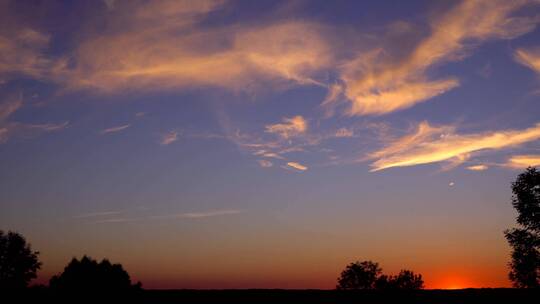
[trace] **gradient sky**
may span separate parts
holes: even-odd
[[[37,282],[46,282],[50,276],[61,271],[70,258],[85,254],[122,263],[135,280],[141,280],[146,288],[333,288],[340,272],[348,262],[369,259],[379,262],[387,274],[406,268],[422,273],[428,288],[487,287],[511,286],[506,274],[510,251],[502,231],[514,225],[510,184],[527,165],[540,166],[540,1],[212,1],[0,1],[0,229],[20,231],[41,254],[43,265]]]

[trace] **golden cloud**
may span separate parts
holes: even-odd
[[[426,122],[421,122],[414,133],[398,139],[387,146],[370,154],[367,159],[376,159],[372,164],[372,171],[376,171],[394,167],[401,167],[455,160],[463,158],[471,153],[486,150],[497,150],[515,146],[540,139],[540,123],[530,128],[522,130],[510,130],[462,135],[455,132],[455,127],[451,126],[433,127]]]
[[[481,1],[464,1],[431,23],[431,34],[416,45],[410,53],[402,58],[395,58],[383,49],[379,49],[363,54],[342,66],[341,73],[345,86],[344,93],[351,103],[348,113],[352,115],[379,115],[407,108],[441,94],[459,85],[459,81],[453,78],[431,81],[425,73],[430,68],[445,61],[461,59],[466,55],[466,48],[470,41],[480,42],[489,39],[497,38],[502,39],[509,39],[531,31],[537,22],[535,18],[516,17],[510,16],[513,12],[531,2],[529,1],[507,1],[483,0]],[[334,89],[324,102],[328,105],[332,99],[338,96]]]

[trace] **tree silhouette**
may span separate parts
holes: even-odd
[[[368,289],[387,290],[391,289],[408,290],[424,289],[424,283],[421,275],[409,270],[401,270],[399,274],[395,276],[382,274],[382,270],[379,266],[379,264],[371,261],[350,263],[342,272],[338,282],[337,289],[345,290],[358,289]]]
[[[114,292],[123,292],[141,288],[140,282],[132,286],[129,275],[120,264],[111,264],[106,258],[99,263],[89,257],[85,256],[80,260],[73,258],[60,275],[53,276],[50,281],[50,288],[57,290],[74,292],[86,291],[97,292],[101,291]]]
[[[381,274],[382,270],[377,263],[370,261],[365,261],[361,262],[357,261],[346,266],[345,270],[342,271],[341,275],[338,279],[338,284],[335,288],[345,290],[358,289],[374,289],[377,280]]]
[[[32,279],[36,278],[36,273],[40,269],[41,264],[38,259],[39,252],[35,251],[32,251],[30,244],[27,244],[25,239],[21,234],[9,231],[6,235],[1,229],[0,232],[0,289],[9,289],[11,290],[25,288]]]
[[[415,290],[424,288],[424,283],[421,274],[416,274],[412,271],[408,270],[401,270],[399,274],[396,276],[391,277],[389,281],[392,288],[404,290]]]
[[[512,205],[518,211],[517,222],[521,227],[507,230],[504,233],[507,240],[513,249],[511,256],[509,278],[517,288],[540,288],[540,178],[540,172],[534,168],[530,167],[520,174],[512,185]]]

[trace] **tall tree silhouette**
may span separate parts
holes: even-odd
[[[41,268],[41,263],[38,259],[39,252],[32,250],[30,245],[21,234],[9,231],[6,235],[1,229],[0,232],[0,289],[9,289],[11,290],[25,288],[32,279],[36,278],[36,272]]]
[[[521,227],[507,230],[504,232],[505,236],[512,248],[509,277],[515,287],[522,288],[540,288],[540,179],[540,172],[530,166],[526,171],[520,174],[512,185],[512,205],[518,211],[517,222]]]
[[[347,290],[356,289],[375,289],[375,284],[382,272],[382,270],[379,266],[379,264],[371,261],[357,261],[346,266],[345,270],[343,270],[338,280],[337,289]]]
[[[61,274],[52,277],[50,281],[50,287],[55,290],[74,292],[86,291],[95,292],[107,291],[108,292],[123,292],[141,288],[141,284],[132,285],[129,274],[123,268],[120,264],[111,264],[106,258],[99,263],[89,257],[85,256],[80,260],[73,258]]]

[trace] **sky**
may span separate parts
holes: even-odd
[[[349,263],[361,259],[379,262],[385,273],[394,274],[405,268],[422,274],[427,288],[506,287],[510,251],[502,231],[515,225],[510,184],[524,168],[540,164],[540,2],[533,0],[421,1],[236,1],[214,0],[186,1],[0,1],[0,229],[21,232],[40,254],[43,265],[36,283],[46,283],[51,276],[60,272],[72,257],[90,256],[119,263],[147,288],[334,288],[339,273]]]

